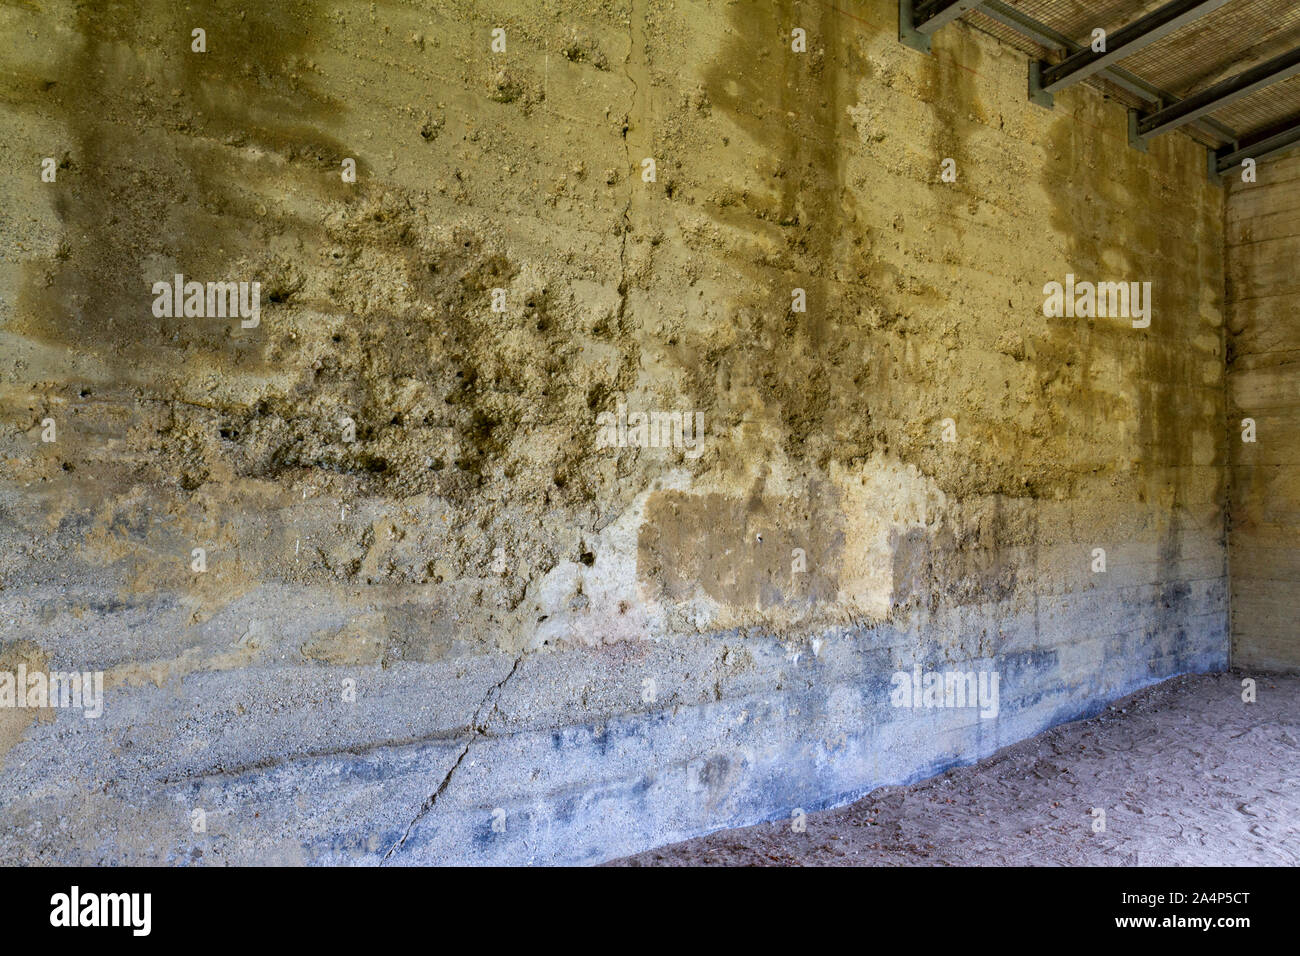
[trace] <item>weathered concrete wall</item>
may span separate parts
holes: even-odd
[[[897,44],[895,3],[636,2],[191,5],[142,0],[101,6],[55,3],[5,7],[0,151],[16,200],[0,206],[4,481],[0,501],[0,638],[8,664],[105,671],[105,715],[10,711],[0,741],[0,857],[8,861],[538,862],[598,860],[711,829],[822,806],[972,759],[1170,673],[1221,668],[1227,657],[1222,203],[1192,142],[1168,136],[1143,155],[1126,147],[1123,109],[1082,88],[1043,111],[1025,101],[1025,57],[963,26],[943,31],[930,58]],[[917,667],[998,672],[1000,713],[891,707],[891,675]],[[1151,327],[1116,318],[1045,318],[1042,286],[1066,278],[1153,282]],[[152,283],[186,278],[263,282],[261,322],[154,316]],[[628,409],[703,414],[702,448],[599,448],[598,415]],[[206,28],[208,53],[190,53],[191,28]],[[44,156],[58,160],[57,182],[39,182]],[[807,30],[808,52],[791,51],[792,28]],[[492,28],[506,29],[507,52],[490,51]],[[346,157],[357,159],[358,182],[340,181]]]
[[[1300,317],[1294,298],[1300,290],[1300,198],[1300,157],[1291,154],[1259,164],[1254,183],[1242,183],[1240,175],[1229,177],[1226,221],[1230,483],[1230,555],[1233,661],[1240,666],[1287,670],[1300,670],[1300,642],[1295,623],[1300,619],[1300,595],[1295,585],[1300,576],[1300,484],[1295,466],[1300,463]],[[1254,422],[1253,437],[1241,423],[1248,418]]]

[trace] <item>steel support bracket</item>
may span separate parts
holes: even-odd
[[[1144,153],[1148,152],[1148,139],[1139,134],[1139,126],[1140,112],[1135,109],[1129,109],[1128,114],[1128,141],[1130,146],[1139,151]]]
[[[919,31],[915,27],[914,10],[916,0],[899,0],[899,40],[905,45],[926,54],[931,54],[930,36]]]
[[[1212,147],[1206,147],[1208,163],[1208,180],[1213,184],[1219,186],[1223,186],[1223,179],[1218,167],[1220,162],[1220,150]]]
[[[1044,89],[1042,83],[1042,72],[1045,62],[1037,60],[1031,60],[1029,64],[1028,87],[1028,97],[1031,102],[1051,110],[1054,106],[1053,94]]]

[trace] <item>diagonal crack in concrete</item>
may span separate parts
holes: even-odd
[[[451,783],[452,778],[478,738],[487,735],[482,722],[484,713],[490,703],[495,708],[495,703],[505,685],[511,680],[527,653],[521,651],[510,670],[501,681],[489,688],[470,721],[469,730],[470,736],[464,747],[435,790],[427,797],[406,827],[401,837],[388,850],[381,861],[381,865],[386,864],[393,855],[404,846],[415,825],[432,809]]]

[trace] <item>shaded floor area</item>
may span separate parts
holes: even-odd
[[[807,815],[805,832],[795,832],[790,820],[719,832],[616,861],[611,865],[1300,865],[1300,676],[1233,673],[1172,678],[1115,703],[1098,717],[1063,725],[1000,751],[985,760],[906,787],[882,787],[850,806]],[[1242,702],[1242,679],[1256,680],[1256,703]],[[1102,821],[1093,809],[1105,810],[1104,831],[1096,828]]]

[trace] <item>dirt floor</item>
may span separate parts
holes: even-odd
[[[1002,750],[974,766],[959,768],[909,787],[884,787],[848,807],[807,815],[805,832],[795,832],[789,820],[719,832],[617,861],[612,865],[1300,865],[1300,676],[1255,675],[1257,702],[1243,703],[1243,673],[1177,677],[1121,700],[1096,718],[1063,725]],[[1094,811],[1105,810],[1104,831]]]

